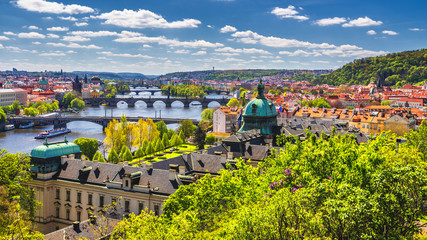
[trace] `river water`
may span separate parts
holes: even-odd
[[[134,117],[142,116],[143,117],[154,117],[171,118],[194,119],[200,119],[200,116],[203,110],[200,105],[191,105],[190,108],[184,108],[183,104],[179,102],[172,103],[172,108],[166,108],[165,104],[161,102],[154,103],[154,108],[147,108],[144,103],[138,104],[133,108],[128,108],[126,104],[120,104],[116,107],[101,106],[97,107],[88,107],[83,111],[73,115],[88,116],[120,116],[124,115]],[[38,126],[27,129],[16,129],[4,132],[0,132],[0,149],[6,149],[10,152],[15,153],[17,152],[30,153],[32,149],[42,144],[45,140],[38,140],[33,138],[44,130],[52,129],[53,125],[48,125],[46,126]],[[105,135],[102,130],[102,126],[94,123],[82,121],[72,122],[67,124],[67,126],[72,132],[66,136],[70,142],[79,137],[95,138],[102,141],[105,137]],[[49,138],[48,142],[58,141],[62,141],[65,136],[57,136],[59,137]],[[224,96],[218,95],[209,95],[208,98],[221,98]],[[209,105],[209,109],[219,105],[218,103],[214,102]],[[176,124],[171,124],[167,127],[176,129],[178,125]],[[145,97],[150,96],[143,93],[139,95]],[[155,93],[155,97],[160,97],[159,93]]]

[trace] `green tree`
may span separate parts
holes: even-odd
[[[120,162],[120,159],[117,153],[114,149],[111,149],[110,153],[109,153],[107,158],[108,162],[117,164],[118,163]]]
[[[145,152],[147,155],[150,155],[154,153],[155,151],[151,143],[152,142],[149,142]]]
[[[4,109],[0,109],[0,123],[5,123],[7,121],[7,117],[4,111],[2,110]]]
[[[204,149],[205,141],[206,137],[206,133],[202,128],[198,126],[196,130],[194,135],[195,135],[194,141],[197,145],[199,150],[200,149]]]
[[[69,107],[71,106],[71,102],[77,97],[72,93],[70,92],[66,94],[63,98],[62,102],[65,107]]]
[[[74,108],[80,110],[80,111],[84,109],[85,108],[85,104],[84,101],[78,98],[76,98],[72,100],[70,104],[72,108]]]
[[[36,108],[32,107],[28,107],[30,108],[25,108],[23,114],[29,116],[36,116],[40,113],[39,112]]]
[[[124,146],[123,146],[125,149],[122,155],[121,156],[122,160],[124,161],[128,161],[128,162],[132,160],[133,158],[132,154],[128,147]]]
[[[227,104],[227,106],[232,107],[238,107],[240,104],[239,100],[236,98],[231,98]]]
[[[178,137],[181,141],[185,143],[186,138],[183,131],[180,131],[179,135],[178,136]]]
[[[106,162],[104,158],[101,153],[102,152],[96,152],[92,160],[92,161],[105,162]]]
[[[159,130],[159,136],[164,136],[162,135],[168,131],[168,129],[164,121],[159,121],[154,124],[156,125],[158,132]]]
[[[179,123],[178,132],[180,132],[180,137],[182,138],[181,134],[186,137],[183,139],[185,142],[185,138],[187,138],[193,135],[194,134],[194,130],[196,126],[193,123],[190,119],[185,119]]]
[[[97,139],[94,139],[82,137],[74,140],[73,143],[77,144],[84,155],[86,156],[88,160],[92,160],[97,152],[99,147]]]
[[[213,110],[208,108],[204,110],[203,111],[201,115],[201,118],[202,120],[211,121],[213,120]]]
[[[215,135],[211,134],[209,134],[207,135],[205,140],[206,144],[214,144],[216,142],[216,138]]]
[[[420,125],[417,131],[412,130],[407,134],[405,136],[410,146],[415,148],[420,154],[421,158],[425,161],[427,161],[427,125],[426,120],[423,120]]]
[[[140,149],[139,147],[135,153],[135,158],[140,158],[146,155],[145,154],[143,147],[140,147]]]
[[[168,135],[166,132],[163,134],[162,141],[164,148],[166,148],[170,146],[169,137],[168,139]]]

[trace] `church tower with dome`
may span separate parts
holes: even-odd
[[[276,108],[272,101],[265,98],[264,93],[264,86],[261,79],[257,89],[258,93],[257,97],[249,102],[246,106],[243,112],[242,117],[242,125],[238,132],[242,132],[247,131],[254,129],[259,129],[263,135],[269,135],[273,134],[273,127],[277,125],[277,113]]]

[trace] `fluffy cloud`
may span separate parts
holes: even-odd
[[[325,26],[341,24],[347,22],[347,19],[342,17],[335,17],[333,18],[326,18],[315,21],[314,24],[318,25],[319,26]]]
[[[169,22],[160,15],[154,13],[148,10],[141,9],[136,11],[125,9],[123,11],[115,10],[108,13],[104,13],[97,16],[92,16],[95,18],[105,20],[104,24],[109,24],[123,27],[136,28],[197,28],[201,21],[194,19],[185,19],[178,21]]]
[[[31,43],[35,45],[40,45],[41,43],[37,41]]]
[[[375,21],[366,16],[364,18],[360,17],[356,19],[352,20],[347,23],[345,23],[341,26],[346,27],[360,27],[373,26],[377,26],[382,24],[382,21]]]
[[[384,34],[389,35],[398,35],[398,33],[394,31],[389,30],[385,30],[381,32]]]
[[[63,44],[65,43],[58,43],[48,42],[50,43],[46,43],[46,45],[57,47],[77,48],[84,49],[101,49],[103,48],[92,44],[90,45],[82,45],[75,43]]]
[[[187,54],[191,52],[189,50],[181,49],[182,50],[178,50],[174,51],[174,53],[181,54]]]
[[[69,16],[67,17],[58,17],[59,19],[69,21],[77,21],[78,19],[74,17]]]
[[[193,55],[198,56],[205,55],[208,53],[206,51],[200,51],[190,54]]]
[[[58,38],[61,36],[54,34],[47,34],[47,37],[50,38]]]
[[[86,26],[89,24],[85,22],[77,22],[75,23],[74,24],[74,25],[79,27]]]
[[[5,36],[0,36],[0,40],[9,40],[11,39]]]
[[[45,38],[45,35],[35,32],[30,32],[28,33],[19,33],[18,36],[20,38]]]
[[[65,56],[66,54],[62,52],[52,52],[48,53],[40,53],[39,56]]]
[[[36,12],[42,13],[63,14],[74,14],[91,13],[95,10],[89,7],[75,4],[66,5],[62,3],[52,2],[51,2],[44,0],[17,0],[16,3],[17,6],[26,10]]]
[[[8,32],[2,32],[6,35],[15,36],[18,35],[12,32],[8,31],[6,31]]]
[[[312,56],[321,56],[322,54],[318,52],[309,52],[302,50],[297,50],[293,52],[287,51],[281,51],[278,53],[282,55],[295,56],[305,56],[303,57]]]
[[[219,48],[214,50],[217,52],[223,52],[234,53],[238,53],[255,54],[253,53],[262,54],[271,54],[271,53],[262,49],[250,48],[236,49],[229,47],[225,47],[223,48]]]
[[[139,54],[130,54],[124,53],[118,54],[107,51],[103,51],[105,52],[97,52],[98,54],[102,54],[107,56],[118,57],[124,57],[137,58],[152,59],[153,57],[145,55]]]
[[[298,12],[294,6],[290,5],[286,8],[283,8],[277,7],[272,10],[271,13],[281,18],[281,19],[286,18],[296,19],[302,21],[310,19],[306,16],[298,15],[299,12]]]
[[[90,39],[88,38],[83,37],[79,36],[64,36],[62,40],[67,41],[73,42],[77,42],[90,41]]]
[[[424,29],[416,28],[411,28],[408,30],[413,31],[424,31]]]
[[[39,30],[40,28],[36,26],[28,26],[28,29],[33,30]]]
[[[67,31],[70,29],[67,27],[51,27],[46,29],[49,31]]]
[[[73,31],[69,33],[72,35],[86,37],[98,37],[117,36],[121,38],[136,37],[143,35],[137,32],[125,31],[119,32],[121,33],[109,31]]]
[[[227,25],[222,28],[220,30],[221,33],[236,32],[237,30],[236,28],[232,26]]]
[[[372,30],[367,31],[367,34],[370,35],[376,35],[377,34],[376,31]]]
[[[181,41],[174,39],[169,39],[163,36],[156,37],[152,37],[142,36],[134,37],[130,36],[132,37],[118,37],[120,38],[114,40],[115,42],[128,43],[156,43],[160,45],[165,45],[173,47],[197,48],[210,48],[223,47],[224,45],[220,43],[213,43],[203,40],[185,41]]]

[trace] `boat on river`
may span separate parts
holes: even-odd
[[[5,125],[4,130],[7,131],[15,129],[15,126],[12,124],[7,124],[9,125]]]
[[[32,122],[30,122],[26,124],[21,124],[19,127],[19,129],[25,129],[30,128],[34,126],[34,123]]]
[[[70,133],[71,131],[70,129],[66,128],[62,128],[58,129],[54,129],[43,132],[41,132],[37,137],[36,135],[35,139],[43,139],[47,138],[54,137]]]

